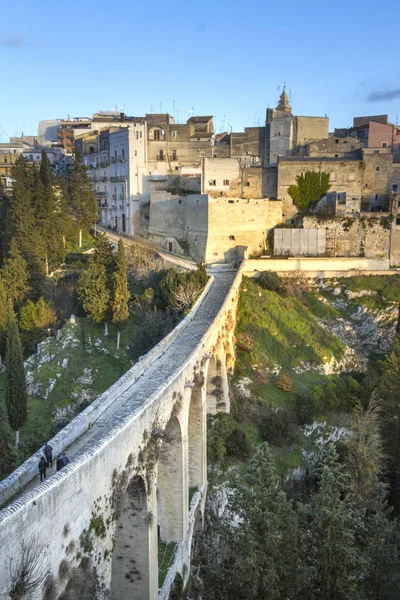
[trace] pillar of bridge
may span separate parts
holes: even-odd
[[[206,420],[207,416],[206,401],[206,391],[204,379],[201,384],[197,384],[191,389],[188,419],[188,482],[189,488],[197,487],[204,484],[206,480],[206,446],[207,442],[206,437]]]
[[[160,450],[157,479],[157,494],[159,535],[163,541],[180,541],[184,539],[187,531],[188,523],[188,505],[187,432],[182,432],[180,422],[174,414],[163,432]]]
[[[154,488],[147,490],[145,481],[141,476],[135,475],[131,480],[122,495],[117,508],[117,517],[115,535],[115,544],[112,557],[111,580],[111,587],[112,597],[116,600],[125,600],[129,597],[133,600],[155,600],[158,596],[157,530],[157,526],[154,514],[156,507],[156,497]]]
[[[207,412],[210,414],[215,414],[218,412],[229,412],[230,408],[229,390],[228,383],[226,363],[225,352],[224,347],[222,343],[218,343],[214,349],[208,363],[206,382],[207,406]]]

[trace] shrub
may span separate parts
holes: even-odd
[[[226,445],[226,451],[229,456],[233,456],[237,458],[242,460],[246,460],[249,456],[251,451],[251,446],[244,431],[238,428],[235,428],[226,440],[225,447]]]
[[[210,415],[208,417],[208,428],[207,451],[208,461],[214,464],[222,461],[227,452],[226,441],[233,431],[234,427],[234,422],[232,416],[226,413],[219,413],[214,416]]]
[[[283,374],[276,382],[275,384],[277,388],[283,391],[288,392],[292,390],[294,386],[294,384],[292,378],[288,375],[287,374]]]
[[[295,394],[294,401],[294,409],[297,421],[298,424],[302,426],[313,422],[314,412],[314,403],[313,398],[309,395],[305,393],[300,392]]]
[[[280,278],[278,274],[274,272],[262,272],[258,280],[259,284],[263,289],[276,292],[279,292],[281,288],[281,282]]]
[[[287,409],[282,408],[274,410],[271,409],[264,413],[260,429],[261,435],[265,441],[273,445],[280,445],[286,443],[292,443],[295,436],[295,430],[294,423],[295,419],[293,413]]]

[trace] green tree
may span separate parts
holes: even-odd
[[[12,304],[10,299],[6,291],[6,288],[4,284],[2,279],[0,279],[0,367],[6,351],[6,346],[7,328],[8,320],[12,314]]]
[[[49,303],[48,305],[42,296],[35,305],[30,299],[20,310],[20,328],[24,331],[38,331],[43,330],[54,324],[56,321],[56,313],[53,307]]]
[[[112,245],[106,236],[102,234],[97,239],[95,244],[92,258],[89,264],[89,267],[80,280],[78,293],[85,311],[96,323],[105,323],[105,335],[108,335],[108,322],[112,317],[113,295],[112,275],[114,270],[114,259]]]
[[[39,177],[41,182],[45,188],[51,188],[53,183],[53,177],[52,172],[51,163],[45,150],[42,149],[41,154],[41,162],[39,170]]]
[[[45,272],[46,258],[46,245],[37,222],[36,211],[38,173],[35,167],[31,167],[24,158],[19,157],[13,166],[11,172],[13,179],[13,189],[7,214],[7,225],[6,236],[8,245],[13,240],[17,245],[28,266],[29,282],[34,291],[38,291],[42,283]]]
[[[353,422],[351,428],[351,436],[347,443],[346,464],[350,475],[349,484],[349,493],[354,504],[358,509],[370,507],[384,467],[384,452],[379,427],[379,419],[381,411],[375,392],[365,410],[360,404],[356,406],[353,412]]]
[[[82,247],[82,228],[89,228],[97,221],[98,215],[98,204],[94,192],[92,182],[88,175],[86,166],[83,163],[81,155],[77,149],[74,154],[74,161],[70,176],[69,186],[70,204],[75,218],[79,227],[79,247]]]
[[[337,600],[354,600],[357,596],[358,586],[366,567],[366,561],[357,543],[357,537],[363,529],[360,515],[355,510],[344,494],[349,484],[349,478],[338,461],[338,457],[333,443],[327,447],[326,454],[318,470],[319,482],[319,490],[311,499],[309,506],[303,508],[302,562],[309,565],[308,584],[309,593],[298,596],[312,599]]]
[[[27,264],[20,251],[16,240],[13,239],[10,244],[9,250],[2,269],[0,273],[8,292],[8,294],[13,303],[19,304],[26,298],[29,292],[28,277],[28,269]]]
[[[22,348],[17,323],[15,317],[11,317],[8,321],[7,332],[5,368],[6,376],[6,405],[9,423],[11,427],[16,433],[16,447],[19,443],[19,429],[26,423],[28,415],[27,408],[27,398],[26,383],[23,360]]]
[[[297,557],[298,543],[298,532],[295,513],[280,486],[279,480],[274,472],[273,460],[269,446],[265,443],[257,448],[244,475],[242,484],[236,483],[230,496],[228,518],[216,518],[212,523],[214,529],[203,548],[201,559],[206,567],[200,572],[205,584],[204,597],[211,600],[222,599],[249,600],[291,598],[299,597],[297,591],[299,578]]]
[[[288,192],[299,211],[303,214],[308,214],[310,209],[311,205],[316,204],[320,199],[326,195],[330,187],[329,177],[329,173],[306,171],[305,173],[296,176],[296,185],[289,185]]]
[[[118,245],[118,253],[115,262],[115,271],[113,274],[113,304],[112,308],[113,312],[113,321],[117,326],[117,350],[119,350],[120,344],[120,332],[121,328],[128,318],[129,314],[129,305],[130,293],[128,289],[127,276],[127,268],[124,244],[123,243],[122,239],[120,239]]]
[[[379,484],[375,494],[374,510],[368,513],[366,521],[367,534],[365,538],[366,554],[369,564],[364,576],[362,585],[364,593],[363,597],[372,600],[390,600],[400,597],[400,535],[398,519],[393,519],[391,515],[393,508],[388,506],[387,493],[383,486]]]

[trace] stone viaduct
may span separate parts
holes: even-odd
[[[189,574],[193,533],[202,526],[206,488],[206,438],[207,414],[230,409],[227,375],[234,367],[233,335],[241,272],[229,270],[211,277],[201,297],[192,311],[177,328],[141,359],[117,382],[50,441],[56,454],[66,448],[72,463],[42,483],[37,480],[38,453],[0,484],[0,503],[5,507],[0,512],[0,595],[10,593],[10,558],[14,571],[21,563],[23,551],[21,539],[41,553],[50,573],[31,598],[80,598],[74,587],[95,567],[101,581],[116,600],[168,598],[172,584],[177,574],[186,582]],[[160,590],[158,579],[158,557],[159,537],[164,543],[176,543],[173,563]]]

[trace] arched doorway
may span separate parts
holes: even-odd
[[[151,537],[150,533],[151,527],[155,527],[149,514],[146,487],[143,479],[139,476],[134,476],[126,488],[118,505],[118,515],[115,533],[115,544],[112,556],[111,583],[112,597],[116,600],[125,600],[129,598],[140,600],[146,600],[150,598],[151,575],[151,553],[150,549]]]

